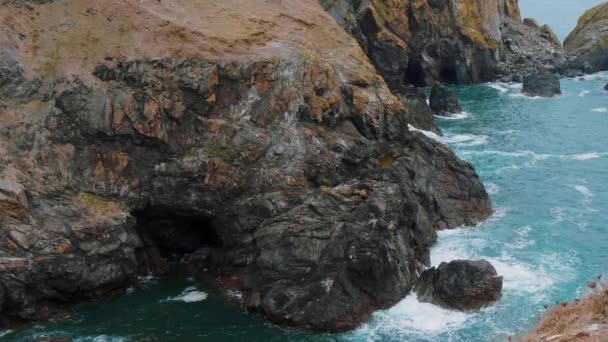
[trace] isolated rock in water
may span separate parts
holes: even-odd
[[[440,84],[435,84],[432,88],[429,101],[431,110],[435,113],[442,115],[448,115],[451,113],[458,113],[462,112],[460,105],[456,96],[453,91],[444,85]]]
[[[497,275],[495,268],[486,260],[473,261],[469,260],[457,260],[446,263],[441,263],[438,268],[431,268],[422,273],[415,288],[419,301],[431,303],[447,308],[465,311],[478,310],[500,300],[503,282],[503,278]]]
[[[522,92],[527,95],[530,96],[550,97],[561,94],[560,78],[557,75],[546,72],[542,72],[537,74],[531,75],[524,78],[523,87]]]
[[[579,18],[578,24],[565,40],[564,47],[569,54],[575,58],[574,64],[580,68],[584,68],[587,62],[591,69],[585,72],[594,72],[608,70],[608,3],[603,3],[589,10]]]
[[[608,91],[608,84],[606,84],[603,89],[607,91]]]

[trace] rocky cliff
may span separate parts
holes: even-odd
[[[394,91],[399,92],[403,84],[430,85],[437,81],[448,83],[467,84],[485,82],[500,78],[521,80],[523,76],[544,69],[558,70],[566,61],[561,46],[547,26],[533,28],[523,24],[520,15],[517,0],[447,0],[435,1],[393,0],[389,1],[321,0],[322,4],[342,26],[356,38],[372,62]]]
[[[0,39],[0,312],[3,322],[55,318],[72,301],[99,296],[131,285],[138,274],[165,269],[165,255],[190,253],[203,248],[210,250],[208,263],[220,279],[230,279],[231,287],[243,291],[243,304],[279,323],[332,331],[353,328],[377,309],[393,305],[409,292],[422,266],[429,263],[429,247],[436,239],[435,230],[479,223],[491,213],[490,200],[471,165],[458,159],[447,147],[407,129],[410,112],[390,91],[357,44],[314,0],[243,0],[175,2],[148,0],[135,2],[59,0],[44,4],[18,2],[0,7],[0,21],[4,30]]]
[[[589,10],[580,18],[576,27],[569,35],[564,42],[564,46],[568,53],[574,57],[574,63],[579,67],[589,72],[595,72],[604,70],[608,70],[608,3],[604,3]]]

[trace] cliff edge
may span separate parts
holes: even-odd
[[[424,265],[429,265],[429,248],[436,239],[436,230],[476,224],[491,214],[490,200],[472,166],[456,157],[449,148],[408,129],[410,111],[391,92],[358,45],[315,0],[133,1],[102,0],[98,1],[56,0],[42,4],[26,1],[4,1],[0,13],[0,103],[0,324],[62,317],[69,303],[110,293],[133,285],[138,275],[166,270],[168,256],[198,253],[220,285],[243,291],[243,306],[262,313],[277,323],[330,331],[353,329],[375,310],[395,304],[409,292]]]

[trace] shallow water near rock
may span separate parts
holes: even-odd
[[[547,99],[521,97],[521,85],[500,83],[455,88],[466,114],[455,120],[435,118],[444,131],[444,137],[434,136],[453,148],[460,157],[473,163],[491,195],[496,212],[491,219],[475,228],[462,228],[440,233],[439,242],[432,250],[432,265],[455,259],[488,259],[504,278],[503,299],[495,306],[473,314],[450,311],[427,304],[418,303],[414,296],[409,296],[393,308],[376,313],[371,321],[354,331],[346,334],[317,334],[275,327],[259,316],[244,313],[236,306],[225,302],[226,295],[238,297],[238,293],[222,293],[209,287],[196,277],[184,272],[162,279],[150,279],[145,287],[112,299],[78,306],[74,311],[74,319],[60,323],[42,323],[12,332],[0,332],[0,340],[25,341],[42,336],[71,336],[77,341],[182,341],[203,340],[226,341],[472,341],[502,340],[530,329],[547,304],[573,299],[585,294],[585,284],[596,275],[608,270],[608,226],[608,113],[597,108],[608,108],[608,93],[601,88],[608,82],[608,72],[587,76],[584,80],[566,79],[561,80],[563,95]]]

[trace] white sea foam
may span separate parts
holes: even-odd
[[[443,142],[449,144],[453,144],[457,146],[467,147],[474,146],[483,145],[488,143],[489,137],[485,135],[461,134],[456,134],[452,135],[446,135],[442,138]]]
[[[593,108],[591,111],[593,112],[604,113],[608,112],[608,108],[604,107],[599,107],[601,108]]]
[[[499,193],[501,189],[500,186],[494,183],[486,183],[485,186],[487,192],[491,195],[495,195]]]
[[[394,330],[410,330],[429,333],[429,332],[436,333],[455,329],[465,324],[468,319],[475,316],[475,314],[469,314],[462,312],[447,310],[431,304],[419,302],[415,295],[410,295],[390,309],[383,312],[387,316],[383,323],[388,325],[387,329]]]
[[[419,132],[432,139],[445,144],[453,144],[457,146],[465,147],[482,145],[488,143],[489,137],[485,135],[461,134],[450,134],[442,137],[437,134],[433,132],[419,129],[415,127],[408,123],[409,130]]]
[[[499,92],[504,93],[509,91],[509,89],[506,85],[505,83],[487,83],[486,85],[489,87],[499,91]]]
[[[241,300],[242,298],[242,292],[237,290],[227,290],[226,292],[226,296],[230,298],[236,299],[237,300]]]
[[[74,342],[123,342],[127,341],[127,339],[123,337],[114,336],[106,335],[100,335],[98,336],[92,336],[78,337],[74,339]]]
[[[176,301],[180,301],[188,303],[193,302],[197,302],[202,301],[206,299],[208,295],[202,291],[198,291],[196,287],[190,286],[185,289],[180,295],[173,297],[168,297],[160,302]]]
[[[462,112],[458,113],[452,113],[448,115],[435,115],[434,117],[439,119],[446,120],[460,120],[465,119],[471,117],[471,113],[467,112]]]
[[[582,194],[586,197],[593,197],[594,195],[589,188],[583,185],[575,185],[574,187],[578,192]]]
[[[560,223],[564,221],[566,216],[566,208],[556,207],[558,208],[555,208],[551,209],[552,217],[553,215],[554,220],[552,223],[552,224],[556,224]]]
[[[520,250],[525,248],[536,244],[536,242],[528,237],[530,231],[532,230],[532,226],[525,226],[515,231],[515,239],[507,243],[506,242],[506,246],[512,249]]]
[[[590,93],[590,91],[588,90],[583,90],[579,93],[579,97],[584,97],[585,95]]]
[[[0,337],[3,337],[7,335],[12,333],[14,331],[12,330],[3,330],[5,331],[0,331]]]
[[[158,278],[151,274],[149,274],[147,275],[138,277],[138,280],[140,284],[144,287],[147,287],[151,285],[155,285],[158,281]]]
[[[590,153],[578,154],[576,155],[566,156],[566,158],[582,161],[594,159],[597,159],[608,155],[608,153],[602,152],[592,152]]]
[[[507,151],[487,150],[482,151],[461,151],[460,154],[465,155],[473,155],[477,156],[490,155],[498,155],[508,157],[529,157],[535,161],[539,161],[546,160],[552,158],[558,158],[567,160],[571,160],[584,161],[589,160],[596,159],[608,156],[608,152],[592,152],[579,154],[567,155],[562,155],[542,154],[531,151],[521,150],[523,151]]]
[[[415,127],[410,124],[408,124],[408,126],[409,130],[419,132],[432,139],[443,143],[443,138],[437,134],[433,132],[419,129]]]
[[[577,79],[581,78],[587,81],[592,80],[602,79],[607,76],[608,76],[608,73],[603,71],[604,72],[600,72],[592,74],[585,75],[581,77],[573,78],[575,79]]]

